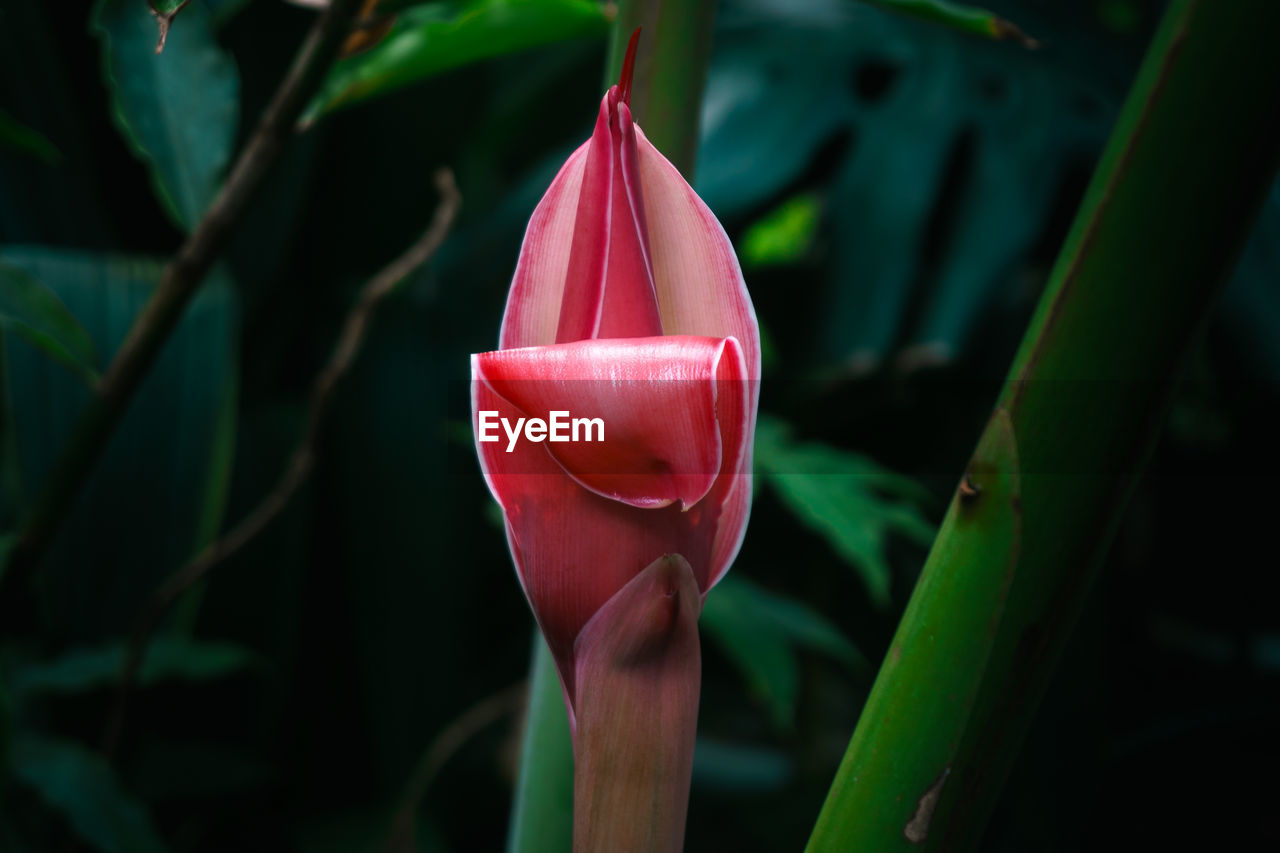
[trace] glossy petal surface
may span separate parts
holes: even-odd
[[[638,572],[664,553],[681,553],[691,565],[701,590],[708,588],[716,569],[712,554],[725,495],[734,490],[746,451],[752,383],[746,381],[744,360],[736,340],[672,337],[591,341],[481,354],[473,357],[475,428],[479,430],[479,412],[493,411],[510,424],[558,409],[586,417],[603,413],[606,442],[550,443],[524,440],[476,442],[486,480],[505,513],[510,541],[525,592],[558,660],[566,664],[575,637],[592,615]]]

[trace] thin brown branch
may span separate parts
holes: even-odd
[[[461,201],[452,172],[442,168],[434,177],[441,198],[429,227],[413,245],[366,283],[346,319],[329,360],[317,376],[312,390],[308,423],[277,485],[246,517],[171,576],[155,591],[132,632],[123,664],[115,702],[104,733],[102,748],[107,757],[113,756],[122,735],[130,695],[143,664],[150,639],[163,617],[182,595],[265,530],[285,510],[314,468],[316,443],[337,386],[350,369],[360,351],[375,311],[403,280],[428,261],[438,249],[452,225]]]
[[[288,72],[226,180],[203,217],[162,272],[154,294],[137,317],[42,484],[31,513],[10,556],[8,577],[25,576],[39,561],[96,464],[136,390],[154,362],[213,263],[218,258],[283,147],[292,136],[295,123],[324,78],[350,28],[351,17],[358,0],[334,0],[314,23]]]
[[[147,0],[148,5],[151,12],[157,21],[158,33],[155,53],[159,54],[163,52],[172,23],[177,14],[189,4],[190,0],[185,0],[168,12],[162,12],[153,0]]]
[[[492,695],[469,708],[438,734],[419,759],[401,797],[400,803],[384,847],[385,853],[411,853],[418,849],[416,837],[416,816],[428,789],[445,764],[468,741],[486,727],[521,709],[528,699],[528,682],[522,681]]]

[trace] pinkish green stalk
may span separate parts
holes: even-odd
[[[652,563],[592,618],[578,640],[585,652],[577,661],[577,730],[575,736],[575,853],[602,851],[681,851],[683,844],[699,699],[701,664],[697,622],[701,609],[701,596],[690,565],[679,555],[668,555]]]

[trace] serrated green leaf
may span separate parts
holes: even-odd
[[[211,14],[200,0],[194,0],[183,10],[168,35],[163,53],[156,54],[157,22],[145,3],[134,0],[97,0],[92,17],[92,29],[101,41],[104,79],[111,97],[112,117],[126,141],[150,170],[153,187],[166,211],[177,224],[189,230],[194,227],[219,188],[232,149],[237,125],[239,80],[234,62],[217,44]]]
[[[89,387],[94,386],[98,380],[96,351],[90,336],[54,292],[23,270],[0,263],[0,331],[10,331],[65,367]]]
[[[789,727],[794,718],[799,678],[796,650],[803,648],[824,654],[861,673],[869,673],[869,666],[864,657],[842,633],[824,617],[804,604],[770,592],[736,574],[730,574],[707,596],[700,620],[704,630],[741,671],[753,693],[768,705],[775,724],[783,728]]]
[[[434,3],[412,8],[399,16],[388,35],[371,49],[337,62],[301,120],[305,125],[321,115],[391,91],[466,64],[543,45],[576,38],[605,37],[612,16],[608,6],[586,0],[474,0],[455,10],[454,4]]]
[[[105,645],[75,649],[47,662],[31,663],[15,668],[10,675],[10,687],[15,697],[24,702],[37,694],[56,693],[79,693],[107,687],[116,683],[120,675],[126,650],[123,643],[113,642]],[[261,662],[251,650],[226,642],[159,637],[151,642],[137,680],[139,686],[149,686],[165,680],[202,681],[218,679],[247,669]]]
[[[77,835],[94,848],[105,853],[161,853],[167,849],[152,822],[146,808],[124,789],[112,770],[99,754],[74,742],[24,732],[14,739],[14,779],[35,791],[52,808],[64,815]]]
[[[756,465],[767,483],[799,520],[823,537],[836,553],[857,570],[874,604],[881,608],[889,604],[891,573],[886,551],[890,537],[896,534],[925,547],[932,541],[935,527],[922,516],[918,507],[929,502],[928,492],[908,478],[883,468],[868,458],[820,443],[797,443],[792,440],[784,423],[763,416],[758,427],[755,455]],[[900,500],[888,500],[888,494]]]
[[[46,556],[38,584],[50,630],[66,644],[87,644],[124,633],[153,589],[200,546],[201,518],[209,515],[208,497],[218,471],[211,469],[229,394],[235,383],[238,315],[235,293],[223,270],[215,270],[192,302],[140,386],[111,441]],[[104,358],[113,354],[153,292],[163,266],[158,260],[56,249],[8,247],[0,251],[0,260],[33,276],[53,290],[79,320]],[[22,340],[9,340],[6,364],[21,480],[27,494],[36,494],[90,395],[87,389]]]

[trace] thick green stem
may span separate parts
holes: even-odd
[[[1031,324],[965,480],[960,485],[855,732],[808,846],[813,851],[920,849],[969,850],[975,848],[1160,426],[1182,361],[1201,328],[1275,173],[1280,147],[1280,67],[1272,59],[1280,28],[1280,5],[1271,0],[1173,0],[1153,41]]]
[[[573,832],[573,750],[564,698],[552,654],[541,634],[535,629],[528,702],[516,789],[507,841],[507,853],[562,853],[571,849]]]

